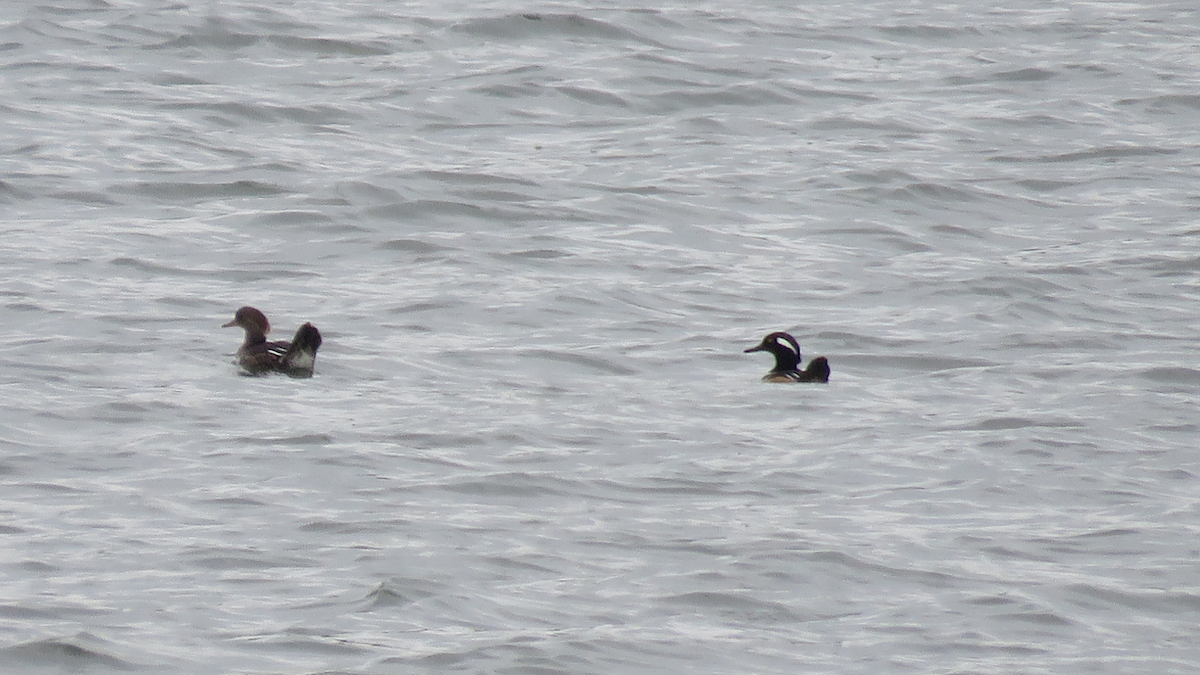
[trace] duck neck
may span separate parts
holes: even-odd
[[[781,346],[772,350],[776,359],[775,372],[788,372],[797,371],[799,363],[799,355]]]
[[[243,345],[245,348],[266,342],[266,336],[261,330],[253,328],[245,327],[245,339]]]

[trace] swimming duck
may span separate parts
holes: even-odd
[[[305,323],[296,332],[291,342],[283,341],[267,342],[266,337],[271,328],[266,316],[256,308],[246,306],[237,310],[234,319],[221,327],[242,327],[245,332],[245,340],[237,353],[238,363],[247,374],[256,375],[272,372],[282,372],[294,377],[303,378],[312,377],[317,351],[322,342],[320,332],[310,323]]]
[[[801,358],[800,348],[797,341],[789,334],[784,332],[773,332],[764,337],[759,345],[745,350],[745,353],[768,351],[774,354],[776,361],[775,367],[762,378],[763,382],[781,383],[828,382],[830,369],[827,359],[822,356],[813,359],[803,372],[798,369]]]

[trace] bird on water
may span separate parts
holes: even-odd
[[[266,336],[272,329],[264,313],[253,307],[246,306],[237,310],[234,319],[222,327],[241,327],[245,333],[245,339],[237,353],[238,363],[245,373],[252,375],[281,372],[293,377],[303,378],[312,377],[317,351],[323,341],[317,327],[306,322],[297,331],[291,341],[267,341]]]
[[[745,353],[764,351],[770,352],[775,356],[776,362],[774,368],[761,378],[763,382],[780,383],[827,383],[830,375],[828,360],[823,356],[814,358],[804,370],[800,370],[801,354],[799,345],[793,336],[785,332],[773,332],[764,337],[760,344],[745,350]]]

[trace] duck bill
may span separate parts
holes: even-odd
[[[763,351],[766,349],[761,343],[760,345],[744,350],[744,353],[750,353],[754,352]]]
[[[234,327],[238,325],[236,319],[222,325],[221,327]]]

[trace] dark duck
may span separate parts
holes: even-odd
[[[320,332],[310,323],[305,323],[296,332],[291,342],[283,341],[268,342],[266,338],[271,328],[266,316],[258,309],[248,306],[238,309],[233,320],[222,327],[241,327],[245,332],[245,339],[237,353],[238,363],[247,374],[258,375],[274,372],[281,372],[293,377],[303,378],[312,377],[317,351],[322,342]]]
[[[760,344],[745,350],[745,353],[767,351],[773,353],[776,360],[775,367],[762,378],[762,382],[783,383],[806,383],[810,382],[827,383],[829,378],[830,368],[827,360],[824,356],[814,358],[804,371],[799,370],[801,355],[799,344],[790,334],[783,332],[773,332],[764,337]]]

